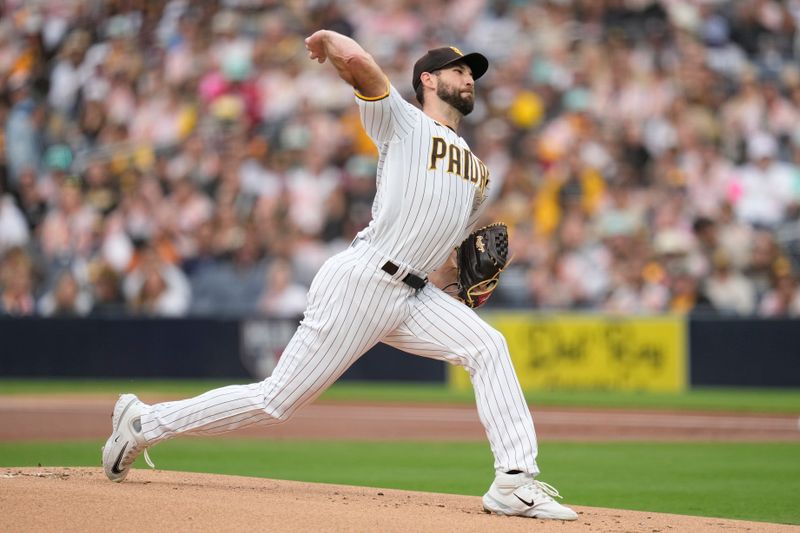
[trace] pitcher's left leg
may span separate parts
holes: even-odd
[[[472,310],[431,285],[419,292],[413,310],[401,326],[385,338],[383,342],[412,353],[442,360],[465,367],[469,374],[474,388],[479,417],[485,428],[495,460],[495,468],[498,472],[521,471],[535,475],[539,472],[536,462],[538,447],[532,417],[521,390],[510,356],[507,344],[503,335],[484,321]]]
[[[495,478],[482,500],[485,511],[499,514],[561,520],[575,520],[578,516],[573,510],[554,501],[561,496],[555,488],[534,478],[539,472],[536,462],[537,446],[532,417],[522,394],[510,357],[507,344],[502,334],[487,324],[473,311],[436,288],[429,286],[418,293],[412,312],[403,324],[385,338],[384,342],[409,352],[464,366],[469,372],[475,391],[479,416],[485,427],[495,459]]]

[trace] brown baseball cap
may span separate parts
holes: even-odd
[[[485,74],[488,68],[488,59],[481,54],[476,52],[465,54],[455,47],[443,47],[430,50],[416,62],[414,66],[412,84],[416,91],[421,82],[420,77],[423,72],[433,72],[459,61],[462,61],[468,65],[472,71],[472,77],[476,80]]]

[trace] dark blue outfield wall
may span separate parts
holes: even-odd
[[[212,378],[250,381],[268,375],[282,349],[296,328],[297,321],[212,319],[83,318],[79,319],[0,318],[0,377],[159,378]],[[358,380],[433,381],[442,383],[445,379],[445,368],[441,362],[409,355],[384,345],[378,345],[353,365],[341,379]]]
[[[217,320],[109,319],[58,319],[25,318],[0,320],[0,376],[104,377],[114,378],[143,377],[241,377],[247,375],[238,357],[239,337],[238,322]]]
[[[98,319],[82,319],[0,318],[0,377],[171,378],[214,378],[247,381],[268,375],[296,327],[296,321],[212,319],[146,319],[142,318]],[[714,385],[800,387],[800,320],[762,320],[708,317],[692,317],[689,322],[690,385]],[[385,380],[445,382],[445,363],[408,355],[382,344],[371,350],[346,372],[342,380]]]
[[[689,321],[690,384],[695,385],[732,385],[778,387],[800,387],[800,319],[760,319],[707,317],[697,316]]]

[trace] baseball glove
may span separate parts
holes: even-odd
[[[497,223],[476,230],[469,235],[460,245],[457,249],[458,285],[458,298],[471,308],[476,308],[484,304],[494,291],[498,283],[500,274],[506,266],[508,261],[508,235],[507,226],[501,223]]]

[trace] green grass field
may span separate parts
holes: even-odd
[[[540,464],[543,471],[541,478],[557,487],[565,496],[565,502],[582,505],[800,524],[800,443],[560,443],[548,442],[541,445]],[[390,443],[283,441],[224,439],[185,439],[166,442],[153,449],[151,454],[159,467],[168,470],[205,472],[474,495],[481,495],[492,478],[491,456],[487,445],[481,443],[403,442]],[[0,466],[99,466],[101,441],[62,443],[0,443]]]
[[[699,388],[676,394],[597,391],[529,391],[525,395],[531,405],[659,409],[756,412],[775,413],[800,413],[800,389]],[[62,394],[66,393],[99,394],[114,394],[122,392],[134,392],[138,394],[157,394],[184,397],[196,395],[213,388],[230,384],[232,381],[208,380],[39,380],[0,379],[0,394]],[[368,383],[343,382],[336,384],[324,393],[321,399],[329,401],[411,402],[428,403],[474,403],[472,391],[454,391],[442,385],[432,384]]]

